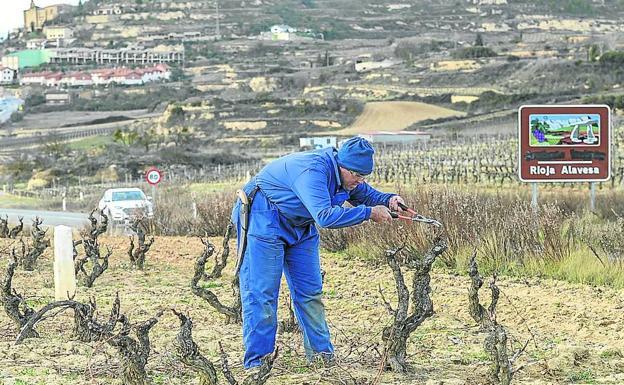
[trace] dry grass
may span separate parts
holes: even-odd
[[[465,113],[428,104],[417,102],[409,102],[399,101],[397,102],[370,102],[366,104],[363,112],[349,128],[334,132],[338,135],[353,135],[373,131],[400,131],[419,121],[452,116],[463,116]]]
[[[532,339],[522,363],[533,362],[531,366],[519,374],[514,383],[525,384],[567,383],[571,374],[591,374],[590,381],[602,384],[623,383],[621,353],[624,349],[624,333],[619,325],[624,294],[619,290],[590,287],[540,279],[503,279],[498,282],[503,294],[499,306],[499,321],[508,327],[513,338],[521,342]],[[339,384],[353,376],[361,382],[373,380],[377,373],[378,355],[373,348],[380,342],[380,332],[389,319],[377,290],[380,285],[389,301],[395,301],[391,272],[387,266],[372,267],[366,262],[341,254],[323,253],[323,268],[326,272],[324,297],[333,338],[343,369],[326,373],[306,366],[300,335],[284,334],[277,337],[281,350],[270,384]],[[217,362],[217,341],[223,341],[236,375],[241,376],[242,339],[240,325],[225,325],[221,316],[192,294],[189,287],[193,262],[203,248],[199,239],[183,237],[157,237],[145,271],[130,270],[125,250],[128,239],[105,237],[100,243],[114,247],[110,269],[89,289],[80,289],[77,299],[85,302],[90,296],[97,296],[100,311],[105,317],[117,291],[121,296],[122,311],[134,322],[145,320],[158,310],[171,308],[190,313],[194,321],[194,336],[202,351],[212,362]],[[419,328],[410,339],[408,350],[412,372],[406,376],[384,373],[380,383],[422,384],[427,383],[478,384],[486,375],[486,358],[482,346],[483,338],[468,313],[468,277],[438,273],[432,276],[432,293],[436,314]],[[13,347],[16,331],[4,313],[0,313],[0,377],[5,384],[120,384],[116,372],[119,362],[115,351],[102,343],[84,344],[71,339],[71,314],[62,314],[39,325],[42,338]],[[192,375],[172,359],[171,345],[180,324],[173,314],[167,312],[152,332],[152,353],[147,369],[154,384],[189,384],[195,381]],[[38,308],[53,298],[52,260],[49,250],[34,273],[18,270],[13,287],[27,296],[29,303]],[[232,273],[231,264],[224,272],[224,278],[211,285],[221,297],[230,298],[228,283]],[[286,317],[284,298],[281,299],[279,319]],[[4,267],[7,259],[3,255],[0,264]]]

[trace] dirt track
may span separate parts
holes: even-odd
[[[417,122],[428,119],[434,119],[451,116],[463,116],[465,113],[452,110],[425,103],[400,101],[396,102],[371,102],[366,104],[362,113],[351,126],[343,130],[337,131],[336,134],[347,135],[358,134],[373,131],[400,131]]]
[[[517,341],[515,347],[530,339],[526,353],[517,363],[529,365],[518,376],[514,384],[564,384],[573,383],[624,384],[624,330],[622,323],[624,292],[607,288],[597,288],[539,279],[502,279],[499,283],[502,293],[499,305],[499,320]],[[382,287],[388,300],[394,302],[394,283],[389,267],[373,268],[364,262],[333,254],[324,254],[323,269],[327,271],[324,291],[327,315],[341,366],[328,373],[306,366],[300,334],[287,333],[278,335],[281,352],[269,384],[353,384],[352,378],[358,379],[358,384],[371,383],[378,371],[380,332],[391,318],[383,306],[377,287]],[[175,308],[190,313],[194,321],[194,337],[205,355],[218,365],[217,342],[223,341],[235,374],[241,376],[242,343],[240,325],[225,325],[222,317],[190,292],[189,284],[194,260],[202,250],[197,238],[158,238],[148,256],[146,271],[129,270],[126,252],[127,238],[101,238],[101,245],[115,247],[110,267],[91,289],[81,289],[76,299],[86,302],[90,296],[96,296],[101,317],[106,317],[116,292],[120,294],[122,311],[134,322],[146,320],[161,309]],[[483,350],[484,337],[468,314],[467,290],[469,277],[435,273],[431,280],[435,314],[411,336],[408,351],[412,372],[407,375],[383,374],[380,384],[485,384],[488,360]],[[14,384],[18,378],[22,384],[120,384],[117,373],[119,363],[116,351],[103,343],[84,344],[71,339],[72,315],[69,311],[37,326],[43,338],[27,340],[23,345],[13,346],[17,330],[2,311],[0,317],[0,384]],[[179,324],[175,316],[167,311],[152,331],[152,352],[147,372],[155,384],[195,384],[195,377],[174,360],[170,352]],[[13,287],[26,295],[30,304],[37,308],[51,300],[54,293],[51,254],[49,249],[36,272],[17,271]],[[232,266],[227,266],[225,278],[209,284],[216,293],[231,304],[229,284]],[[285,319],[285,302],[282,296],[279,319]],[[7,258],[0,258],[0,276],[4,274]]]

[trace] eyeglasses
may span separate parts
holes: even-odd
[[[362,180],[364,180],[369,176],[350,170],[348,170],[351,175]]]

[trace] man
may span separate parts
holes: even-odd
[[[382,193],[369,186],[364,180],[373,170],[373,149],[369,142],[357,136],[346,141],[339,150],[332,148],[291,154],[278,159],[265,166],[243,189],[251,202],[245,248],[240,267],[240,288],[242,300],[243,338],[245,347],[244,366],[247,370],[261,365],[261,358],[274,350],[277,327],[277,312],[279,289],[283,271],[286,277],[293,301],[295,314],[302,331],[307,360],[311,361],[317,356],[326,361],[332,361],[334,353],[321,299],[322,285],[319,252],[319,233],[315,225],[325,228],[339,228],[356,225],[368,220],[380,223],[391,221],[390,210],[399,211],[398,203],[405,203],[399,195]],[[232,221],[237,227],[239,253],[243,234],[241,226],[241,203],[239,199],[232,213]],[[341,207],[346,200],[353,207]]]

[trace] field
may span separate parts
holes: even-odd
[[[485,384],[488,358],[483,349],[484,336],[469,315],[467,293],[470,278],[435,267],[431,282],[435,315],[426,321],[408,340],[408,360],[412,370],[407,374],[379,373],[381,330],[391,319],[384,306],[377,287],[392,304],[396,301],[391,270],[385,265],[376,266],[343,253],[322,252],[322,267],[326,271],[324,295],[328,319],[339,358],[339,367],[327,370],[306,366],[300,334],[284,333],[277,336],[280,353],[268,384]],[[624,331],[620,322],[624,296],[621,291],[605,287],[593,287],[537,278],[501,278],[498,283],[503,293],[498,308],[499,322],[506,326],[516,348],[529,340],[525,354],[518,360],[517,365],[526,365],[513,382],[519,384],[556,384],[573,383],[618,384],[624,382]],[[144,271],[132,270],[126,257],[127,239],[122,237],[102,237],[101,244],[114,247],[110,267],[90,289],[80,288],[76,299],[82,301],[97,297],[100,317],[107,317],[115,293],[119,293],[122,311],[134,322],[142,322],[161,310],[166,311],[151,332],[152,352],[146,369],[153,384],[183,384],[196,383],[193,375],[174,359],[172,344],[179,329],[179,321],[168,309],[188,312],[194,321],[194,337],[204,355],[218,366],[218,342],[222,342],[229,355],[234,374],[241,378],[242,341],[240,325],[229,324],[202,300],[191,293],[189,286],[195,258],[203,251],[199,239],[183,237],[157,237]],[[27,339],[22,345],[13,345],[17,329],[4,313],[0,314],[0,376],[2,384],[120,384],[117,373],[119,362],[116,352],[105,343],[82,343],[72,337],[72,311],[67,311],[39,324],[40,339]],[[16,271],[13,288],[25,295],[29,304],[37,309],[54,298],[51,252],[49,248],[35,272]],[[222,278],[208,285],[227,303],[231,303],[229,284],[232,271],[229,265]],[[282,292],[279,319],[284,320],[288,314]],[[0,259],[4,268],[7,258]],[[481,297],[488,297],[484,289]]]
[[[349,128],[335,132],[339,135],[354,135],[374,131],[400,131],[419,121],[430,119],[435,119],[452,116],[459,116],[464,115],[463,113],[424,103],[395,101],[397,102],[370,102],[366,104],[363,112]]]

